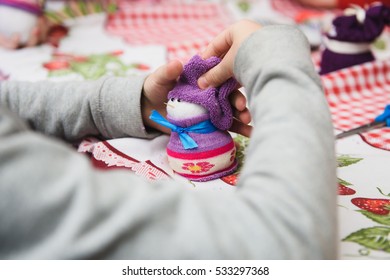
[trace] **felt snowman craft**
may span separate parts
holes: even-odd
[[[386,26],[390,24],[390,7],[379,3],[375,3],[365,9],[358,6],[352,6],[344,11],[344,14],[337,17],[333,20],[331,29],[324,35],[324,42],[325,48],[322,54],[320,66],[320,74],[322,75],[345,68],[375,60],[375,57],[371,49],[371,45],[381,34]]]
[[[0,34],[6,37],[10,37],[15,34],[18,34],[20,37],[20,43],[23,44],[27,43],[27,41],[33,28],[36,26],[39,16],[43,13],[41,0],[0,0]]]
[[[200,89],[197,84],[198,78],[220,62],[220,58],[214,57],[204,60],[200,56],[196,55],[186,64],[176,86],[168,93],[167,112],[167,119],[163,118],[156,110],[152,112],[150,119],[172,130],[166,150],[169,164],[176,173],[193,181],[207,181],[225,176],[234,172],[238,166],[235,156],[236,150],[233,139],[227,130],[231,127],[233,120],[233,112],[229,100],[229,96],[238,85],[237,81],[231,78],[218,88]]]

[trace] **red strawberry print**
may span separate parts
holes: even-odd
[[[136,67],[138,70],[142,70],[145,71],[150,70],[150,67],[148,65],[144,64],[137,64]]]
[[[359,198],[353,198],[351,201],[353,204],[362,209],[378,215],[388,215],[390,211],[390,210],[385,208],[387,205],[390,209],[390,199],[379,199],[363,198],[357,197]]]
[[[70,67],[70,63],[68,61],[64,60],[55,60],[43,64],[43,66],[47,69],[51,71],[56,70],[68,69]]]
[[[62,59],[60,60],[65,60],[67,61],[72,59],[73,57],[73,55],[61,52],[56,51],[53,55],[54,58],[59,60]]]
[[[77,62],[86,62],[88,61],[88,57],[82,56],[74,56],[72,60],[72,61]]]
[[[338,185],[338,194],[341,195],[352,195],[356,193],[356,191],[355,190],[344,185],[340,183]]]
[[[55,61],[63,61],[74,62],[72,61],[79,62],[84,62],[88,61],[88,57],[86,56],[75,55],[59,52],[57,52],[53,54]]]
[[[236,186],[238,177],[238,174],[236,173],[234,174],[228,175],[221,178],[224,182],[233,186]]]
[[[122,50],[114,50],[116,51],[112,51],[110,54],[114,56],[119,56],[123,54],[125,52]]]

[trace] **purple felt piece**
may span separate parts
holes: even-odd
[[[336,32],[335,34],[327,34],[328,38],[340,41],[347,42],[354,42],[359,43],[363,42],[368,43],[373,42],[383,31],[386,25],[390,25],[390,7],[385,5],[374,5],[366,10],[365,17],[364,21],[361,23],[355,15],[347,16],[340,16],[333,20],[333,26]]]
[[[226,130],[231,127],[233,120],[232,108],[229,101],[229,95],[231,94],[238,84],[235,79],[231,78],[218,88],[210,88],[203,90],[198,87],[197,82],[198,78],[208,71],[210,69],[218,64],[221,60],[217,57],[213,57],[203,60],[200,56],[196,55],[186,64],[178,82],[174,89],[168,94],[168,98],[179,98],[184,101],[201,105],[207,109],[210,115],[210,119],[214,126],[221,130]]]
[[[346,15],[340,16],[333,20],[333,30],[326,35],[329,41],[328,41],[326,49],[323,51],[320,66],[320,74],[322,75],[341,69],[368,62],[373,61],[375,58],[369,47],[369,45],[379,37],[383,31],[386,25],[390,25],[390,7],[385,5],[375,4],[368,8],[365,12],[364,18],[360,19],[357,15]],[[342,45],[343,51],[339,51],[340,43],[336,49],[334,42],[340,42]],[[350,51],[355,48],[356,48],[356,51]]]

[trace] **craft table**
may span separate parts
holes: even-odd
[[[187,59],[207,45],[208,41],[221,31],[225,26],[236,19],[248,16],[256,19],[259,15],[258,9],[268,9],[266,21],[270,21],[269,14],[286,23],[292,23],[294,18],[308,11],[293,4],[281,6],[281,1],[273,0],[263,0],[260,5],[252,4],[257,1],[247,1],[248,6],[230,10],[234,16],[229,18],[224,9],[228,8],[214,1],[201,5],[197,4],[195,10],[174,0],[176,6],[166,6],[158,7],[140,3],[131,9],[124,4],[123,9],[107,18],[101,13],[67,21],[70,31],[57,48],[47,45],[14,51],[0,50],[0,79],[37,81],[46,79],[55,81],[93,79],[103,75],[114,75],[123,76],[149,73],[172,58]],[[336,141],[336,147],[339,166],[338,170],[339,186],[339,219],[340,259],[390,259],[390,206],[384,207],[380,203],[389,203],[390,195],[390,129],[386,128],[361,135],[357,135]],[[385,38],[385,48],[378,50],[378,61],[338,71],[321,77],[333,119],[336,133],[369,121],[383,110],[384,105],[390,101],[390,61],[386,54],[390,48],[390,40]],[[123,168],[149,180],[182,180],[186,186],[196,191],[206,188],[218,191],[234,191],[237,174],[206,183],[194,183],[174,174],[168,165],[165,152],[168,136],[164,135],[152,140],[147,140],[128,138],[105,141],[89,138],[81,142],[77,151],[90,154],[92,162],[97,168]],[[237,156],[241,163],[245,158],[245,148],[249,142],[247,138],[235,135],[235,140],[239,145]],[[64,59],[73,64],[72,68],[51,67]],[[234,5],[245,1],[230,1],[228,6]],[[318,59],[319,55],[313,52],[313,60]],[[322,221],[318,221],[319,228]]]

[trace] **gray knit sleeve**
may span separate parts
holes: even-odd
[[[34,82],[6,81],[1,84],[0,104],[8,108],[30,124],[33,129],[72,141],[81,139],[86,136],[99,136],[105,138],[116,138],[129,136],[147,138],[154,137],[159,134],[148,133],[142,123],[140,101],[144,79],[143,77],[134,76],[129,78],[104,77],[96,81],[48,82],[49,81]]]

